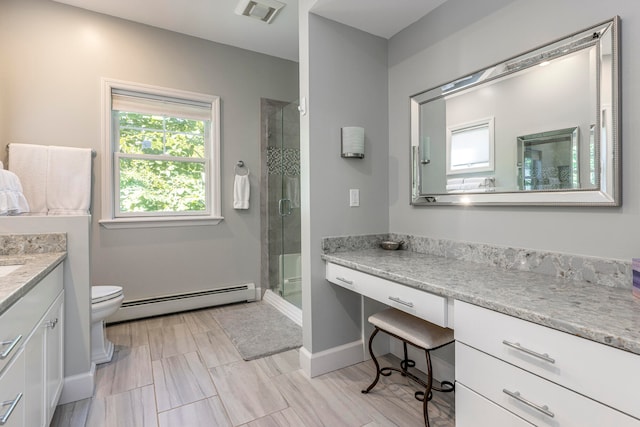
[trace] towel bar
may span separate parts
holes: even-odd
[[[91,153],[93,158],[95,158],[97,155],[97,153],[95,149],[91,149]],[[11,144],[7,144],[5,148],[5,149],[7,152],[7,153],[9,152],[9,148]]]

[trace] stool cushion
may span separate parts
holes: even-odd
[[[393,308],[389,308],[372,315],[368,319],[369,322],[378,328],[402,339],[418,347],[428,350],[440,347],[454,341],[454,334],[452,329],[444,328],[399,310]]]

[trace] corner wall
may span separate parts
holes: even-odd
[[[325,266],[321,258],[321,238],[328,236],[377,233],[387,228],[388,216],[386,207],[388,158],[387,97],[387,71],[386,40],[312,14],[301,2],[299,8],[301,15],[301,47],[300,58],[301,80],[301,97],[306,97],[307,113],[301,120],[302,203],[303,247],[303,353],[311,359],[305,368],[312,376],[341,366],[314,365],[320,352],[360,341],[360,296],[325,281]],[[340,158],[340,129],[344,126],[362,126],[365,130],[365,158],[361,160]],[[349,189],[360,189],[360,207],[349,207]],[[355,356],[362,358],[361,346]]]

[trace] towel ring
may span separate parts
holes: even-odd
[[[249,175],[250,171],[250,169],[249,168],[245,166],[244,162],[241,160],[239,160],[236,165],[234,169],[236,174],[239,175]],[[245,168],[247,172],[245,173],[247,174],[241,174],[239,173],[242,168]]]

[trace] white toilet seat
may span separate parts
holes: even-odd
[[[91,292],[92,296],[91,303],[92,301],[92,305],[95,304],[119,298],[123,295],[123,291],[122,287],[118,286],[92,286]]]

